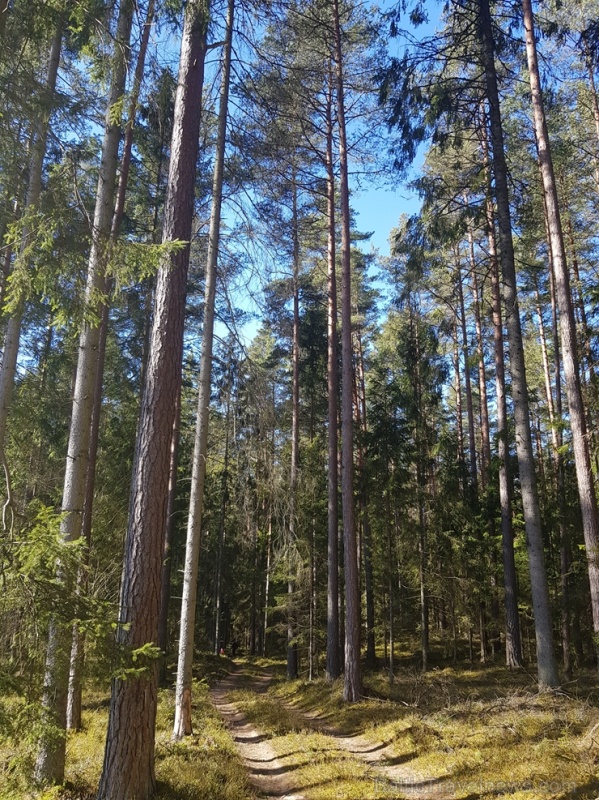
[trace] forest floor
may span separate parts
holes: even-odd
[[[217,709],[233,715],[232,734],[249,773],[251,784],[268,797],[301,797],[307,800],[385,800],[389,798],[412,798],[422,800],[489,800],[499,798],[518,800],[596,800],[599,796],[599,688],[595,674],[586,673],[559,692],[538,692],[531,676],[522,671],[511,673],[499,665],[436,669],[424,675],[413,669],[400,669],[392,687],[381,671],[366,674],[364,700],[350,706],[342,702],[342,681],[331,686],[323,680],[287,682],[284,677],[284,665],[256,660],[239,663],[236,669],[218,689]],[[263,753],[245,756],[243,738],[265,747]],[[273,784],[262,782],[270,776],[277,779]]]
[[[392,746],[384,742],[375,742],[359,734],[347,735],[327,722],[318,712],[301,710],[288,701],[279,706],[280,717],[274,726],[267,721],[268,735],[249,721],[241,707],[259,723],[263,722],[256,705],[262,710],[272,702],[269,693],[274,677],[272,668],[262,670],[254,664],[239,667],[211,690],[212,701],[222,716],[234,740],[241,758],[247,769],[250,782],[264,799],[305,800],[309,797],[352,800],[365,797],[412,797],[421,799],[453,800],[454,792],[445,790],[438,779],[429,778],[402,764],[405,759],[395,757]],[[267,719],[271,721],[276,709],[268,708]],[[276,735],[281,725],[287,732]]]
[[[342,679],[331,685],[323,679],[286,681],[284,662],[255,659],[236,660],[198,654],[193,693],[194,734],[179,743],[171,740],[174,695],[172,689],[160,689],[156,741],[157,800],[254,800],[258,797],[285,800],[508,800],[599,800],[599,678],[594,672],[581,672],[558,692],[537,692],[533,676],[523,671],[509,672],[502,664],[439,666],[422,675],[411,655],[399,660],[393,685],[383,669],[365,672],[363,700],[353,704],[344,704]],[[30,784],[37,739],[33,704],[14,694],[0,696],[0,800],[95,800],[102,763],[109,700],[106,686],[88,690],[84,697],[83,730],[67,735],[67,783],[40,794]]]

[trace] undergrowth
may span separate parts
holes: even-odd
[[[220,717],[210,702],[208,682],[227,674],[230,667],[228,660],[203,656],[196,666],[204,679],[194,682],[193,695],[194,734],[180,742],[173,742],[171,737],[174,709],[174,692],[169,689],[160,689],[156,733],[156,800],[254,800],[254,795],[248,784],[246,772],[238,757],[235,746]],[[105,692],[96,691],[84,694],[83,731],[69,733],[67,740],[67,766],[64,786],[38,792],[30,785],[36,746],[35,736],[23,736],[3,725],[0,730],[0,800],[95,800],[101,771],[107,725],[109,698]],[[24,703],[16,697],[4,697],[0,703],[4,717],[27,712]]]

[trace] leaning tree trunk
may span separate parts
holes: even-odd
[[[125,88],[134,5],[133,0],[123,0],[120,7],[113,54],[111,82],[108,99],[92,233],[92,244],[89,258],[84,303],[86,314],[81,329],[66,463],[62,504],[63,517],[59,528],[63,542],[73,541],[81,537],[95,390],[98,368],[100,325],[90,318],[101,316],[101,297],[105,290],[105,274],[114,210],[118,154],[121,137],[121,122],[114,110],[122,98]],[[66,740],[62,732],[66,729],[66,720],[72,628],[54,616],[50,623],[44,683],[43,705],[46,718],[54,728],[46,726],[48,733],[41,735],[34,777],[40,783],[60,783],[64,776]],[[72,589],[65,574],[60,574],[68,593]]]
[[[539,686],[557,686],[559,682],[552,635],[552,621],[543,547],[542,529],[535,471],[521,324],[518,305],[516,275],[503,132],[495,63],[495,48],[489,0],[480,0],[480,30],[487,96],[489,103],[489,115],[493,156],[500,252],[507,328],[517,453],[526,532],[535,626],[538,674]]]
[[[130,499],[130,514],[126,538],[117,640],[124,652],[135,651],[157,642],[160,584],[170,461],[169,445],[173,426],[177,396],[180,387],[187,281],[197,159],[208,13],[207,0],[192,0],[186,6],[174,116],[169,174],[162,242],[187,242],[185,246],[170,252],[158,273],[152,334],[137,439]],[[98,800],[147,800],[155,790],[154,761],[155,722],[157,701],[157,663],[150,656],[141,675],[113,680],[106,746]]]
[[[345,117],[343,63],[340,20],[339,15],[339,0],[333,0],[333,24],[337,85],[337,111],[339,138],[340,188],[342,247],[342,292],[341,313],[342,335],[342,424],[341,428],[342,442],[342,505],[345,579],[345,656],[344,701],[355,702],[361,698],[360,636],[360,601],[353,485],[353,368],[351,317],[351,300],[350,221],[347,139]]]
[[[197,416],[192,469],[190,505],[188,522],[181,615],[173,737],[177,739],[192,732],[191,711],[191,696],[193,651],[200,541],[202,519],[208,433],[214,325],[217,263],[218,258],[226,128],[231,53],[233,10],[233,0],[229,0],[229,14],[223,64],[216,153],[213,180],[212,208],[210,224],[205,282],[205,297],[203,331],[201,350]]]
[[[527,55],[536,139],[539,157],[553,262],[557,298],[560,317],[561,348],[580,505],[581,510],[591,596],[591,603],[596,650],[599,657],[599,517],[588,442],[588,435],[579,371],[575,323],[556,184],[539,74],[531,0],[522,0]]]
[[[332,75],[330,75],[326,109],[327,133],[326,158],[327,184],[328,242],[327,349],[328,427],[327,433],[328,441],[328,509],[327,580],[327,650],[326,673],[328,681],[335,681],[340,676],[339,645],[338,550],[338,385],[337,298],[335,231],[335,179],[333,159],[332,82]]]

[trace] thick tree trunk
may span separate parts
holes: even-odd
[[[538,65],[531,0],[522,0],[527,55],[536,139],[539,157],[555,277],[556,292],[560,316],[561,347],[580,505],[581,510],[591,596],[594,635],[599,649],[599,517],[587,435],[587,426],[580,379],[575,325],[569,275],[566,258],[554,170],[544,108]]]
[[[341,313],[342,335],[342,506],[344,542],[345,596],[345,655],[344,700],[350,702],[358,701],[361,696],[360,636],[360,601],[353,485],[353,410],[352,405],[353,363],[351,319],[352,304],[351,299],[350,218],[347,141],[345,118],[343,63],[340,20],[339,15],[339,0],[333,0],[333,23],[337,84],[337,112],[339,135],[340,188],[342,245],[342,294]]]
[[[332,75],[330,75],[330,87],[327,99],[327,144],[326,149],[328,240],[327,355],[328,421],[327,433],[328,443],[328,513],[327,576],[327,651],[326,674],[329,681],[335,681],[340,676],[339,642],[339,587],[338,572],[339,568],[338,545],[338,364],[337,309],[335,197],[335,179],[333,159],[332,82]]]
[[[517,296],[515,264],[502,123],[495,65],[495,48],[489,4],[489,0],[479,0],[482,50],[489,110],[493,156],[500,250],[508,340],[517,452],[526,532],[535,625],[539,686],[557,686],[559,682],[553,644],[551,612],[543,548],[543,540],[532,443],[523,343]]]
[[[233,0],[229,0],[226,40],[224,48],[216,151],[212,191],[212,202],[205,281],[205,298],[196,427],[192,465],[191,489],[181,609],[180,633],[175,701],[175,715],[173,737],[177,739],[192,733],[192,717],[191,697],[193,654],[197,587],[206,467],[212,368],[217,267],[219,244],[229,86],[232,42]]]
[[[157,642],[160,583],[170,461],[169,445],[173,426],[177,396],[180,387],[189,249],[188,245],[167,257],[158,274],[151,344],[136,447],[130,503],[130,517],[127,531],[117,640],[124,649],[132,651]],[[154,749],[157,684],[156,662],[148,658],[147,669],[141,676],[113,680],[106,746],[98,800],[147,800],[155,791]],[[208,12],[207,0],[192,0],[186,7],[172,137],[170,166],[163,232],[163,242],[190,241],[194,196]]]

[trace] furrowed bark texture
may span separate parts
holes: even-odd
[[[189,245],[168,256],[158,274],[150,349],[136,447],[125,550],[117,641],[123,648],[132,650],[157,642],[161,571],[170,461],[170,445],[178,392],[180,387]],[[187,4],[182,40],[171,149],[171,157],[162,242],[190,241],[193,209],[208,12],[207,0],[195,0]],[[99,800],[146,800],[155,792],[154,750],[157,685],[156,661],[150,661],[143,676],[113,680],[104,763],[98,795]]]
[[[596,655],[599,643],[599,518],[588,441],[588,436],[578,362],[576,329],[556,184],[540,80],[531,0],[522,0],[526,47],[532,99],[535,134],[537,144],[553,264],[558,305],[562,357],[580,505],[581,510],[591,596],[593,627],[596,640]]]
[[[215,299],[221,211],[226,129],[228,102],[234,5],[233,0],[229,0],[226,43],[224,52],[218,125],[217,146],[213,178],[213,189],[205,284],[205,297],[203,331],[201,351],[196,429],[192,465],[191,490],[183,584],[175,705],[174,738],[179,738],[192,733],[191,706],[191,692],[196,601],[207,450],[214,329]]]
[[[503,295],[505,304],[517,452],[525,523],[535,625],[538,677],[539,686],[557,686],[559,682],[553,644],[551,612],[544,556],[540,513],[530,423],[530,418],[522,335],[517,296],[517,288],[503,132],[495,63],[495,48],[489,0],[479,0],[481,43],[489,111],[498,223],[500,259],[503,281]]]

